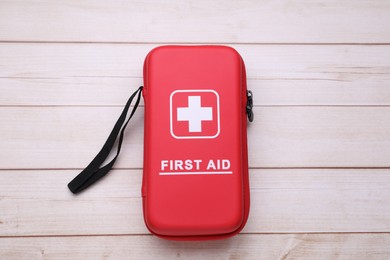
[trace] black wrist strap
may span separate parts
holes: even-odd
[[[100,151],[87,167],[68,184],[68,187],[72,193],[76,194],[85,189],[107,174],[113,166],[120,152],[125,128],[135,112],[139,104],[143,87],[141,86],[132,94],[125,106],[123,111],[117,121],[107,140],[104,145]],[[118,145],[117,152],[114,158],[106,165],[100,168],[99,168],[109,155],[114,145],[118,135],[119,133],[119,140]],[[127,114],[133,100],[137,95],[137,99],[129,117],[125,123]]]

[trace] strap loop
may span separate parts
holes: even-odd
[[[122,144],[123,139],[124,131],[128,123],[134,114],[139,104],[143,87],[142,85],[133,93],[127,102],[122,112],[109,136],[105,143],[100,151],[87,167],[68,184],[68,187],[72,193],[76,194],[93,184],[98,180],[103,177],[110,171],[114,164],[120,152]],[[100,168],[99,168],[109,155],[114,145],[118,135],[119,133],[119,138],[117,152],[114,158],[106,165]],[[135,104],[127,121],[125,122],[128,111],[135,96],[137,97]]]

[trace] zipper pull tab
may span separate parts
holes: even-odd
[[[248,90],[247,91],[247,100],[246,111],[249,122],[252,122],[254,118],[253,109],[253,95],[252,91]]]

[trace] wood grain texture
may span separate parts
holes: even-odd
[[[251,209],[249,219],[243,233],[320,233],[347,232],[390,232],[390,170],[291,170],[278,170],[264,169],[250,171],[251,197]],[[75,170],[41,171],[0,171],[0,218],[1,236],[94,235],[117,234],[148,234],[143,221],[141,192],[142,170],[115,170],[101,182],[77,196],[72,195],[65,185],[79,172]]]
[[[76,0],[60,1],[32,0],[0,1],[0,259],[174,259],[388,259],[390,255],[390,77],[390,1],[338,0],[214,1],[130,1]],[[79,171],[87,165],[103,144],[128,97],[142,82],[142,66],[145,56],[153,48],[164,43],[185,44],[226,44],[238,49],[247,66],[248,86],[255,94],[255,121],[248,129],[251,193],[251,211],[247,225],[241,234],[228,240],[184,243],[161,240],[150,235],[143,223],[141,196],[142,166],[143,108],[138,111],[128,128],[122,153],[113,171],[103,180],[76,197],[65,186]]]
[[[384,233],[382,234],[296,234],[262,235],[239,235],[233,238],[225,240],[200,242],[179,242],[162,240],[151,236],[114,236],[92,237],[74,237],[0,238],[0,258],[9,260],[20,259],[69,259],[70,255],[72,259],[157,259],[250,259],[311,259],[315,256],[324,259],[385,259],[390,253],[388,245],[390,241],[390,234]]]
[[[142,83],[142,66],[146,53],[158,45],[151,44],[20,44],[2,43],[0,47],[0,105],[123,105],[134,89]],[[248,87],[255,93],[255,105],[390,105],[390,46],[317,45],[243,45],[231,45],[238,50],[245,60],[249,80]]]
[[[389,143],[390,127],[390,107],[255,107],[254,111],[256,119],[248,128],[249,152],[249,163],[251,168],[278,167],[389,167],[390,147]],[[3,139],[0,143],[0,169],[43,169],[84,168],[92,159],[103,145],[122,109],[117,107],[4,107],[0,109],[1,126],[0,135]],[[140,107],[127,130],[121,156],[116,163],[117,168],[142,168],[143,130],[143,109]]]
[[[238,1],[191,1],[169,2],[161,0],[151,1],[82,1],[6,1],[0,4],[0,41],[25,41],[122,42],[194,42],[208,43],[212,42],[277,43],[344,43],[349,42],[390,43],[390,23],[389,19],[390,6],[387,1],[374,1],[357,0],[339,1],[335,0],[327,1]]]

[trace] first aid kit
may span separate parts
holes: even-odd
[[[240,232],[247,221],[250,201],[249,189],[247,142],[247,119],[253,121],[253,101],[252,92],[247,90],[245,67],[243,60],[235,49],[225,46],[162,46],[151,50],[144,61],[144,86],[137,89],[130,98],[102,149],[87,167],[67,185],[74,194],[82,191],[108,173],[114,164],[120,152],[125,128],[137,109],[142,95],[144,99],[144,152],[142,194],[144,220],[149,231],[159,237],[174,240],[203,240],[227,238]],[[119,134],[116,156],[110,162],[101,167],[113,148]],[[131,108],[130,116],[126,115]]]

